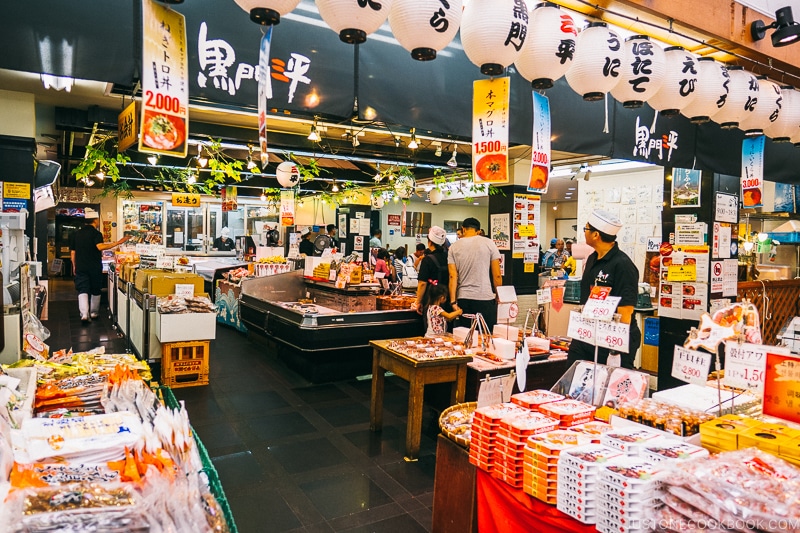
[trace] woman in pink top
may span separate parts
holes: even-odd
[[[375,271],[376,275],[379,273],[383,273],[385,278],[388,280],[392,280],[392,272],[391,267],[389,263],[390,258],[387,250],[383,248],[380,248],[377,253],[377,257],[375,267]]]

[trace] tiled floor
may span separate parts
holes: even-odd
[[[208,450],[219,473],[240,532],[327,532],[338,531],[400,533],[422,532],[431,530],[437,413],[426,407],[419,462],[407,463],[403,458],[408,386],[395,376],[386,379],[384,429],[379,435],[369,431],[370,381],[356,379],[314,386],[283,365],[265,345],[253,342],[245,336],[220,324],[217,329],[217,339],[211,343],[210,386],[174,389],[177,399],[185,401],[193,426]],[[52,335],[48,342],[52,348],[87,349],[103,344],[108,351],[124,351],[127,343],[113,331],[105,308],[100,319],[82,327],[72,283],[51,281],[50,319],[46,324]]]

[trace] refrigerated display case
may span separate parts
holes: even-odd
[[[151,244],[160,245],[163,241],[163,202],[159,201],[150,202],[134,201],[124,201],[122,205],[123,225],[123,233],[131,237],[130,242],[135,243]]]

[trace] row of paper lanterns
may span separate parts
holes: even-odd
[[[764,133],[777,142],[800,143],[800,92],[789,86],[783,86],[735,66],[727,67],[711,58],[699,58],[681,47],[662,47],[641,34],[624,39],[605,23],[593,22],[579,33],[571,16],[554,4],[542,3],[528,11],[524,0],[469,0],[464,7],[461,0],[316,0],[320,16],[346,42],[361,43],[388,19],[395,38],[417,60],[429,60],[450,43],[460,28],[462,45],[468,58],[486,75],[500,75],[511,65],[537,89],[547,89],[563,75],[571,88],[588,100],[598,100],[610,95],[627,107],[639,107],[645,102],[665,116],[682,114],[697,124],[711,120],[726,128],[740,128],[750,135]],[[297,6],[300,0],[234,0],[258,23],[274,23]]]

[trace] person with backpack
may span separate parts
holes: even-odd
[[[550,269],[554,268],[555,264],[555,259],[557,252],[556,248],[558,240],[557,238],[553,238],[550,242],[550,248],[542,254],[541,260],[541,264],[542,270]]]
[[[432,226],[428,233],[428,246],[427,251],[420,263],[418,275],[417,296],[411,308],[422,314],[424,296],[429,285],[435,284],[446,287],[449,285],[448,256],[443,246],[446,239],[446,233],[444,229],[438,226]],[[447,300],[441,307],[448,312],[453,310]]]

